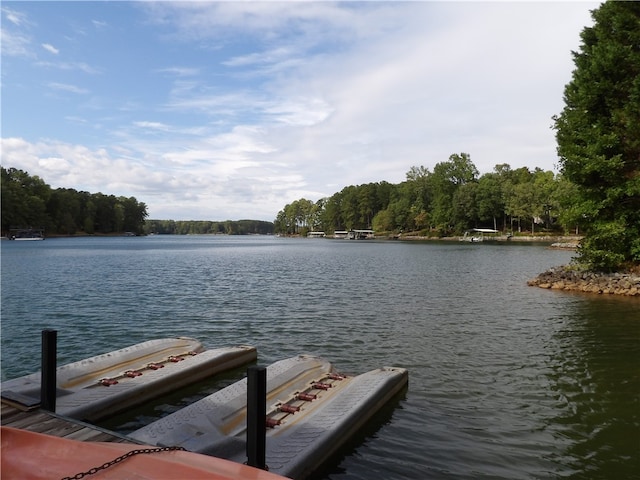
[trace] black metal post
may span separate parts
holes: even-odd
[[[248,465],[265,470],[267,469],[266,460],[266,368],[258,366],[250,366],[247,372],[247,449]]]
[[[41,408],[55,413],[56,403],[56,391],[57,345],[57,330],[46,329],[42,331],[42,346],[41,369]]]

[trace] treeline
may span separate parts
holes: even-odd
[[[313,202],[304,198],[287,205],[279,212],[275,221],[276,233],[303,234],[311,230],[320,230],[331,233],[337,230],[372,228],[377,232],[398,232],[417,231],[426,236],[444,236],[461,234],[466,229],[482,227],[514,232],[528,232],[550,231],[575,234],[581,227],[581,218],[574,213],[573,206],[577,194],[576,187],[561,176],[537,168],[531,172],[527,167],[513,169],[507,164],[496,165],[494,171],[481,176],[467,153],[452,154],[448,160],[435,165],[432,171],[424,167],[411,167],[404,182],[397,184],[382,182],[347,187],[330,197]]]
[[[285,206],[276,217],[276,233],[303,233],[309,230],[333,231],[355,228],[373,228],[378,231],[420,230],[427,234],[442,235],[454,234],[473,227],[491,227],[504,230],[528,228],[532,232],[541,229],[583,233],[578,252],[579,265],[595,271],[640,270],[640,48],[640,3],[607,1],[591,12],[593,25],[582,30],[580,50],[572,53],[575,68],[564,90],[565,107],[554,119],[561,176],[539,169],[532,171],[525,167],[513,170],[507,164],[497,165],[493,172],[480,176],[468,154],[452,155],[448,161],[438,163],[431,172],[423,167],[411,167],[404,183],[392,185],[385,182],[348,187],[330,197],[314,202],[302,198]]]
[[[124,232],[143,233],[145,219],[147,215],[147,206],[133,197],[128,197],[92,193],[65,188],[53,189],[40,178],[18,169],[1,167],[1,222],[2,234],[7,236],[12,228],[43,228],[49,234],[71,235],[79,233],[92,234],[100,233],[105,234]]]
[[[9,236],[11,229],[33,228],[44,229],[48,235],[109,234],[129,232],[139,235],[152,233],[159,234],[223,234],[236,235],[259,234],[273,234],[274,226],[272,222],[255,220],[223,221],[195,221],[147,220],[147,206],[133,197],[127,197],[85,192],[64,188],[53,189],[37,176],[33,176],[19,169],[1,167],[1,195],[2,235]]]
[[[257,220],[219,221],[185,221],[163,220],[147,220],[145,223],[145,233],[152,234],[175,234],[179,235],[196,234],[216,234],[239,235],[257,234],[266,235],[274,233],[274,226],[272,222],[261,221]]]

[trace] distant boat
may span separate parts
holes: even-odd
[[[25,228],[21,229],[12,229],[10,233],[9,240],[25,241],[40,241],[45,239],[44,234],[44,229]]]
[[[486,239],[485,235],[494,235],[500,232],[494,229],[482,228],[476,228],[465,231],[464,235],[459,239],[461,242],[478,243],[482,242]]]
[[[354,240],[371,239],[375,238],[374,231],[369,229],[355,229],[348,232],[348,238]]]

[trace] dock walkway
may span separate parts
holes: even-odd
[[[81,441],[109,442],[137,444],[136,441],[114,432],[83,422],[40,409],[36,409],[25,411],[2,402],[1,408],[0,423],[4,426],[70,439]]]

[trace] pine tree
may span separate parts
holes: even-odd
[[[560,115],[554,118],[558,148],[563,174],[579,187],[579,210],[587,226],[579,255],[581,260],[594,270],[616,270],[629,263],[640,263],[640,2],[610,2],[603,4],[591,13],[595,24],[582,30],[580,52],[574,52],[575,68],[571,82],[565,87],[565,107]]]

